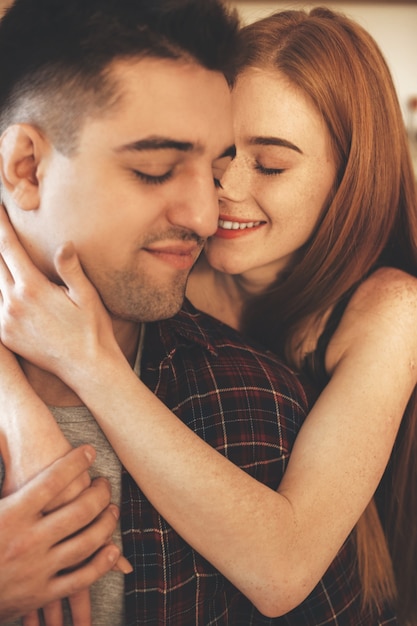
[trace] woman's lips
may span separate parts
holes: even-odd
[[[238,220],[230,218],[220,218],[218,222],[218,228],[215,234],[215,237],[230,239],[248,235],[261,227],[266,222],[258,221],[250,221]]]

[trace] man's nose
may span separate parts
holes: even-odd
[[[183,228],[193,232],[201,238],[205,239],[216,232],[218,224],[219,208],[217,191],[215,187],[212,172],[208,175],[202,174],[196,174],[192,175],[184,186],[179,197],[172,202],[169,213],[169,220],[172,224]]]

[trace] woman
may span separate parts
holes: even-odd
[[[184,451],[179,444],[182,431],[175,418],[138,383],[104,331],[103,316],[98,300],[73,267],[62,257],[57,266],[63,280],[87,308],[93,303],[101,332],[94,364],[94,376],[105,383],[105,371],[116,372],[105,398],[97,399],[89,389],[89,371],[71,368],[71,353],[56,369],[91,408],[120,457],[163,516],[266,615],[284,615],[281,623],[324,623],[316,616],[302,611],[305,596],[319,594],[319,580],[356,524],[357,552],[362,583],[363,625],[396,624],[394,604],[404,623],[417,624],[414,584],[416,577],[416,442],[415,375],[417,303],[417,252],[417,199],[406,137],[390,74],[373,40],[354,23],[325,9],[315,9],[309,15],[301,11],[281,13],[242,29],[243,53],[233,92],[236,120],[236,155],[221,181],[219,229],[190,280],[189,298],[198,307],[258,339],[298,369],[307,371],[324,389],[299,434],[278,492],[264,489],[211,450],[205,453],[194,488],[186,488],[180,476],[188,456],[199,455],[199,437],[188,437]],[[149,437],[155,427],[167,450],[175,445],[176,473],[157,454],[145,463],[135,415],[146,411]],[[122,444],[105,403],[129,388],[130,403],[122,424],[128,436]],[[199,487],[210,473],[210,507],[199,501]],[[351,623],[348,612],[325,623]],[[86,333],[96,332],[85,314]],[[197,513],[184,519],[184,507]],[[379,485],[376,498],[360,516]],[[224,536],[239,539],[225,546]]]
[[[392,331],[399,302],[401,319],[405,319],[408,306],[413,317],[415,282],[397,269],[416,275],[417,234],[415,184],[402,120],[389,73],[372,40],[354,24],[323,9],[315,9],[309,19],[302,13],[278,14],[243,29],[244,50],[234,92],[236,157],[221,181],[219,230],[206,244],[205,256],[196,267],[189,283],[189,296],[194,305],[258,340],[298,369],[309,374],[322,389],[332,377],[336,378],[349,361],[353,365],[355,347],[365,340],[366,331],[375,333],[375,344]],[[413,392],[384,483],[398,495],[383,514],[385,530],[392,549],[398,590],[407,589],[410,599],[413,594],[414,567],[403,542],[409,531],[417,503],[415,497],[416,406]],[[384,561],[384,537],[377,537],[378,522],[372,503],[357,526],[358,550],[362,564],[365,596],[377,585],[395,588],[386,575],[389,568]],[[410,325],[398,342],[412,338],[413,321]],[[386,328],[378,317],[388,313],[394,315]],[[319,146],[324,134],[328,137],[328,146]],[[367,560],[375,564],[365,573]],[[378,384],[368,392],[380,393]],[[385,575],[378,577],[378,566]]]

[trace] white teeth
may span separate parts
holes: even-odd
[[[223,229],[228,230],[236,230],[241,229],[241,230],[255,227],[260,225],[261,223],[260,221],[254,222],[249,222],[245,223],[241,222],[236,222],[221,220],[218,221],[218,226]]]

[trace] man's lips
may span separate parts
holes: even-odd
[[[185,242],[175,243],[176,244],[150,246],[142,249],[150,254],[155,258],[164,262],[176,269],[183,270],[188,270],[192,267],[201,251],[202,246],[194,243]]]
[[[263,226],[266,222],[262,221],[253,221],[231,218],[233,217],[226,217],[220,216],[218,223],[218,228],[215,234],[215,237],[230,239],[248,235]]]

